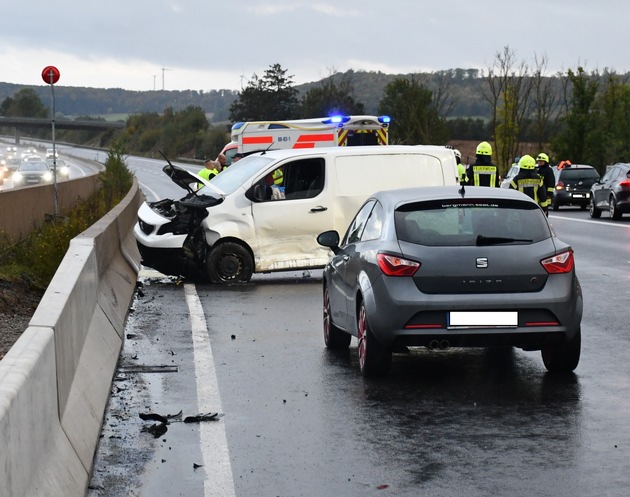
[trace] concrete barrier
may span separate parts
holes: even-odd
[[[25,332],[0,363],[0,438],[2,445],[0,452],[0,497],[27,496],[85,496],[112,380],[123,341],[125,319],[133,296],[141,258],[131,232],[143,197],[135,180],[133,188],[121,203],[97,223],[71,241],[68,251],[45,293]]]

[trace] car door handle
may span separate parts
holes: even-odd
[[[313,212],[322,212],[327,210],[327,207],[321,206],[316,206],[318,207],[311,208],[310,211]]]

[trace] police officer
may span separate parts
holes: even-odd
[[[498,167],[492,163],[492,147],[487,141],[483,141],[476,147],[476,159],[474,163],[468,166],[467,173],[468,181],[468,185],[481,186],[498,187]]]
[[[548,217],[548,209],[552,202],[555,190],[555,176],[550,166],[548,155],[542,152],[536,157],[537,169],[538,174],[542,177],[546,194],[546,200],[539,203]]]
[[[519,161],[519,171],[510,184],[510,188],[521,191],[537,202],[540,206],[546,199],[546,191],[544,185],[543,179],[536,171],[536,162],[532,156],[528,155],[523,155]]]

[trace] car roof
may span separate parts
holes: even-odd
[[[383,146],[371,145],[366,146],[344,146],[322,147],[302,149],[289,149],[271,150],[264,152],[258,152],[248,155],[254,155],[263,154],[274,159],[282,159],[286,158],[319,155],[349,156],[360,155],[376,155],[391,154],[420,153],[437,156],[441,158],[454,158],[454,154],[453,150],[444,146],[432,145],[387,145]]]
[[[594,169],[594,167],[589,165],[583,164],[572,164],[569,166],[565,166],[561,169],[559,170],[564,170],[564,169],[568,170],[573,169],[588,169],[586,168]],[[558,169],[557,166],[554,166],[553,169]]]
[[[384,191],[377,192],[370,198],[376,198],[383,204],[385,208],[395,209],[399,205],[412,202],[453,199],[485,200],[489,201],[502,199],[507,200],[518,200],[535,204],[537,203],[527,195],[517,190],[501,188],[477,187],[469,186],[465,187],[462,195],[460,186],[429,186],[427,187],[418,187]]]

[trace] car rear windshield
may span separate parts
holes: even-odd
[[[399,240],[430,246],[464,246],[479,245],[524,244],[535,243],[551,237],[551,232],[544,213],[534,203],[509,200],[478,200],[457,199],[410,203],[399,207],[395,212],[395,225]]]
[[[595,179],[599,178],[599,175],[595,169],[586,168],[584,169],[563,169],[561,173],[561,179],[565,180],[586,180]]]

